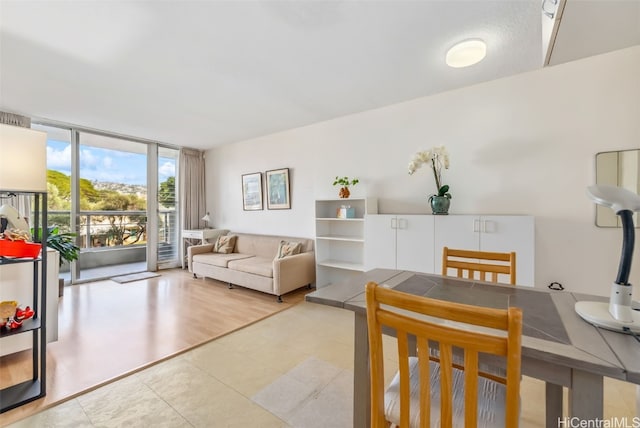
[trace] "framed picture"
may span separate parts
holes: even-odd
[[[282,169],[266,171],[267,205],[268,209],[291,209],[290,195],[289,168],[284,168]]]
[[[262,187],[262,173],[256,173],[246,174],[242,175],[243,208],[246,211],[263,210]]]

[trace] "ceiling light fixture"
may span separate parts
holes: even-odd
[[[477,39],[467,39],[455,45],[448,50],[446,56],[446,64],[453,68],[461,68],[473,65],[481,61],[486,55],[486,44],[483,40]]]

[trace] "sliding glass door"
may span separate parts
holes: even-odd
[[[77,203],[77,229],[84,252],[79,261],[79,279],[91,279],[113,276],[118,273],[115,267],[125,273],[138,272],[147,270],[147,145],[119,138],[80,131],[78,135],[78,182],[76,198]]]
[[[157,256],[158,267],[177,267],[179,264],[180,235],[177,215],[178,213],[177,185],[176,180],[179,151],[175,149],[163,147],[158,147],[158,169],[157,174],[158,186],[157,199],[158,233]]]

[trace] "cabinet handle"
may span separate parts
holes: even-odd
[[[398,228],[401,229],[407,229],[408,227],[408,220],[406,219],[400,218],[402,219],[398,219]]]
[[[483,223],[483,232],[486,233],[494,233],[496,230],[495,222],[489,220],[485,220]]]
[[[480,220],[478,219],[474,219],[473,224],[473,232],[480,232]]]
[[[393,229],[397,229],[397,220],[396,218],[392,218],[391,221],[391,228]]]

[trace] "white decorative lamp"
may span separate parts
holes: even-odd
[[[0,190],[9,194],[13,192],[47,192],[46,141],[46,133],[26,128],[3,124],[0,124],[0,151],[3,161],[0,170]],[[21,216],[16,208],[7,204],[0,204],[0,217],[6,218],[9,227],[25,231],[30,239],[29,226],[25,218]]]
[[[0,151],[3,161],[0,170],[0,188],[4,191],[12,191],[47,192],[46,139],[46,133],[16,126],[0,124]]]
[[[203,216],[201,220],[203,220],[205,223],[205,229],[209,228],[208,227],[208,222],[212,221],[211,220],[209,212],[207,212],[205,216]]]
[[[575,303],[575,310],[583,319],[592,324],[612,331],[628,333],[640,333],[640,313],[632,308],[632,285],[628,283],[632,261],[635,237],[635,231],[633,221],[633,212],[640,211],[640,196],[628,190],[610,185],[595,185],[587,188],[587,195],[597,203],[610,208],[621,218],[623,229],[623,241],[621,258],[617,278],[612,285],[609,303],[584,301]]]

